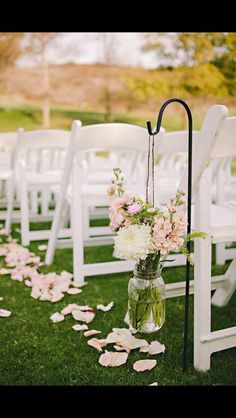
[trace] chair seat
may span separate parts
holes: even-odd
[[[234,209],[228,207],[217,205],[212,204],[211,209],[210,228],[212,240],[212,243],[233,241],[236,240],[236,208]],[[194,206],[193,208],[193,220],[194,218]]]

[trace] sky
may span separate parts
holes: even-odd
[[[66,33],[61,33],[60,38],[55,41],[48,50],[47,55],[48,61],[52,63],[57,63],[72,62],[82,64],[89,64],[99,62],[101,62],[103,53],[101,40],[98,34],[89,32],[85,33],[79,32],[70,32]],[[142,53],[141,48],[144,42],[144,33],[127,32],[121,33],[112,33],[115,40],[115,49],[114,53],[119,64],[132,66],[136,67],[140,66],[146,68],[156,68],[158,64],[158,60],[155,53]],[[28,65],[30,66],[35,64],[31,58],[23,58],[19,61],[19,65],[23,66]]]

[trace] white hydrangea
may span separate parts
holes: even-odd
[[[136,225],[131,225],[126,228],[123,228],[118,231],[117,235],[114,239],[115,243],[115,249],[114,254],[117,258],[129,260],[134,260],[138,261],[140,259],[144,260],[150,252],[154,251],[152,239],[151,234],[151,227],[147,225],[138,225],[134,224]]]

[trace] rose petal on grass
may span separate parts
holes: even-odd
[[[137,360],[133,365],[133,369],[138,372],[142,372],[145,371],[150,370],[156,366],[157,362],[156,360]]]
[[[5,299],[2,297],[0,297],[0,301],[3,301]]]
[[[114,304],[114,302],[112,301],[107,305],[106,306],[102,304],[97,305],[97,310],[103,310],[101,311],[106,312],[110,310],[111,310]]]
[[[0,309],[0,317],[9,317],[11,315],[11,311],[4,309]]]
[[[89,329],[87,328],[89,327],[85,324],[81,325],[82,324],[75,324],[77,325],[73,325],[72,328],[73,329],[76,331],[81,331]]]
[[[32,287],[31,294],[29,295],[35,299],[38,299],[41,295],[41,294],[40,290],[35,287]]]
[[[149,386],[158,386],[158,383],[156,382],[154,382],[148,385]]]
[[[87,282],[83,282],[85,283],[78,284],[72,281],[71,284],[73,286],[77,288],[80,288],[85,286],[89,283]]]
[[[64,315],[63,315],[58,312],[57,312],[53,314],[52,314],[50,318],[52,321],[53,322],[55,323],[60,322],[64,320]]]
[[[118,367],[126,363],[128,356],[128,354],[126,353],[121,353],[105,351],[106,352],[102,354],[99,359],[99,363],[103,366],[108,367]]]
[[[82,290],[78,288],[69,288],[67,291],[68,294],[77,294],[82,292]]]
[[[0,270],[0,275],[4,275],[11,274],[12,269],[2,268]]]
[[[75,304],[68,304],[66,307],[61,310],[61,314],[66,315],[70,314],[75,308],[77,305]]]
[[[60,301],[64,296],[65,295],[61,292],[54,292],[50,300],[54,303]]]
[[[150,345],[143,347],[140,348],[140,352],[146,352],[151,355],[159,354],[160,353],[164,353],[165,351],[165,345],[157,341],[154,341],[150,343]]]
[[[72,310],[72,315],[75,320],[78,320],[84,322],[89,323],[94,319],[95,315],[95,313],[86,311],[85,312],[78,310]]]
[[[83,335],[87,337],[97,334],[100,334],[101,332],[102,331],[94,330],[89,330],[85,332],[84,333]]]
[[[24,282],[26,286],[31,287],[32,287],[32,282],[29,280],[25,280],[25,282]]]
[[[47,250],[47,247],[49,247],[45,244],[41,244],[43,245],[38,245],[38,249],[39,251],[43,251]]]
[[[87,341],[88,345],[89,345],[95,348],[99,351],[101,352],[102,351],[102,347],[106,346],[106,341],[105,339],[101,339],[93,338]]]

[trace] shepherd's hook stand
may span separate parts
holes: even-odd
[[[162,119],[163,115],[165,109],[170,103],[175,102],[182,104],[186,111],[188,116],[188,188],[187,211],[187,234],[191,233],[191,211],[192,189],[192,115],[189,107],[186,102],[181,99],[175,98],[171,98],[164,102],[161,107],[157,119],[156,130],[152,132],[152,126],[150,121],[147,122],[147,127],[149,135],[154,136],[159,133],[161,126]],[[188,259],[186,261],[186,275],[185,282],[186,280],[185,291],[185,303],[184,326],[184,336],[183,359],[183,370],[186,371],[187,369],[187,359],[188,339],[189,299],[190,268],[190,263]],[[187,244],[187,249],[190,253],[190,240]]]

